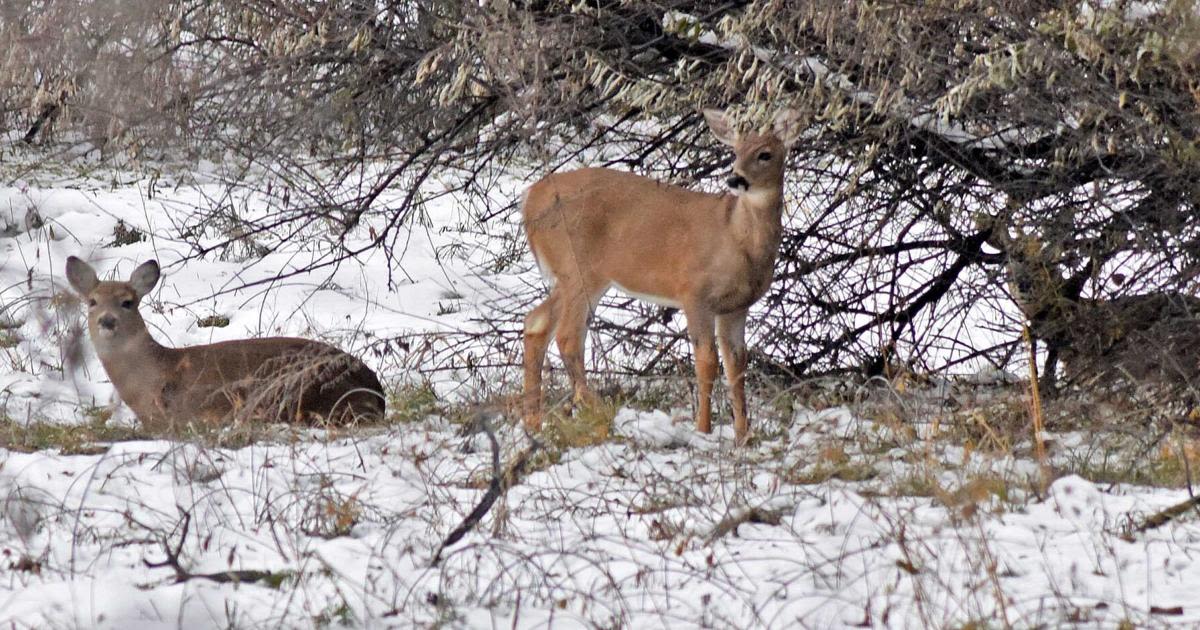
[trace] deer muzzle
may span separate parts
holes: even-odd
[[[749,182],[742,176],[738,174],[735,174],[726,179],[726,183],[730,189],[736,192],[746,192],[749,188]]]
[[[110,314],[106,314],[99,317],[97,321],[98,326],[103,330],[110,331],[114,331],[117,325],[117,318]]]

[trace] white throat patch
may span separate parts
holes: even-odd
[[[774,202],[777,197],[776,191],[760,188],[752,188],[748,190],[736,193],[737,196],[746,203],[755,206],[764,206]]]

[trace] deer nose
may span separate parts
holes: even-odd
[[[749,189],[749,183],[742,175],[734,174],[727,179],[726,182],[729,188],[739,191],[744,191]]]
[[[109,330],[114,330],[118,321],[115,316],[108,314],[101,316],[98,320],[98,324],[103,328]]]

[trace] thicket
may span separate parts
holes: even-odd
[[[262,252],[319,232],[317,265],[341,264],[359,253],[342,236],[368,217],[375,235],[367,247],[392,251],[401,230],[431,198],[451,193],[469,201],[478,229],[504,237],[492,268],[517,264],[524,243],[499,220],[515,210],[516,198],[499,201],[489,194],[499,171],[539,174],[582,161],[613,166],[684,184],[714,186],[730,158],[704,131],[700,107],[728,106],[748,127],[763,124],[782,106],[797,109],[808,129],[791,157],[788,226],[774,285],[750,327],[758,368],[796,376],[845,369],[878,375],[897,363],[919,370],[972,371],[986,364],[1019,369],[1021,313],[1013,307],[1007,244],[1020,241],[1042,270],[1048,297],[1025,303],[1026,317],[1044,317],[1088,300],[1166,291],[1194,294],[1200,262],[1200,149],[1196,142],[1200,88],[1200,17],[1193,2],[1043,1],[832,2],[796,0],[705,2],[618,0],[511,2],[370,2],[45,0],[0,3],[0,121],[11,153],[19,143],[113,159],[144,159],[166,154],[227,156],[271,174],[271,212],[240,227],[235,238],[254,237]],[[661,370],[675,353],[686,353],[681,318],[618,298],[603,313],[601,347],[626,343],[629,372]],[[499,335],[484,344],[515,342],[524,295],[497,307]],[[382,204],[379,195],[389,188],[408,191],[400,203]]]

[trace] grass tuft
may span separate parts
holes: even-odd
[[[145,234],[137,228],[127,224],[122,220],[118,219],[117,225],[115,226],[113,234],[113,240],[110,245],[113,247],[117,247],[141,242],[145,240]]]
[[[431,385],[427,383],[418,384],[402,385],[393,390],[388,399],[388,419],[390,423],[411,423],[421,421],[431,415],[436,415],[444,411],[436,394]]]
[[[549,414],[546,420],[543,437],[547,445],[553,450],[561,450],[594,446],[608,441],[611,437],[613,421],[621,405],[616,402],[598,398],[591,402],[578,405],[573,414],[555,413]]]
[[[230,323],[230,317],[218,314],[214,314],[202,318],[197,321],[197,326],[201,328],[209,327],[222,328],[227,327]]]
[[[819,484],[832,479],[839,479],[845,481],[864,481],[875,478],[879,474],[872,460],[860,454],[854,457],[848,455],[841,444],[833,443],[818,447],[815,464],[810,467],[796,467],[785,477],[789,482],[806,485]]]
[[[327,539],[331,539],[349,535],[354,526],[359,522],[363,514],[363,506],[355,494],[348,495],[338,491],[328,479],[322,479],[321,487],[307,507],[306,512],[301,524],[301,530],[309,535]]]
[[[110,424],[111,410],[94,407],[86,410],[87,421],[76,425],[68,425],[43,422],[19,423],[0,415],[0,447],[21,452],[31,452],[43,450],[57,450],[64,454],[96,454],[106,452],[112,442],[134,440],[143,437],[135,428]]]

